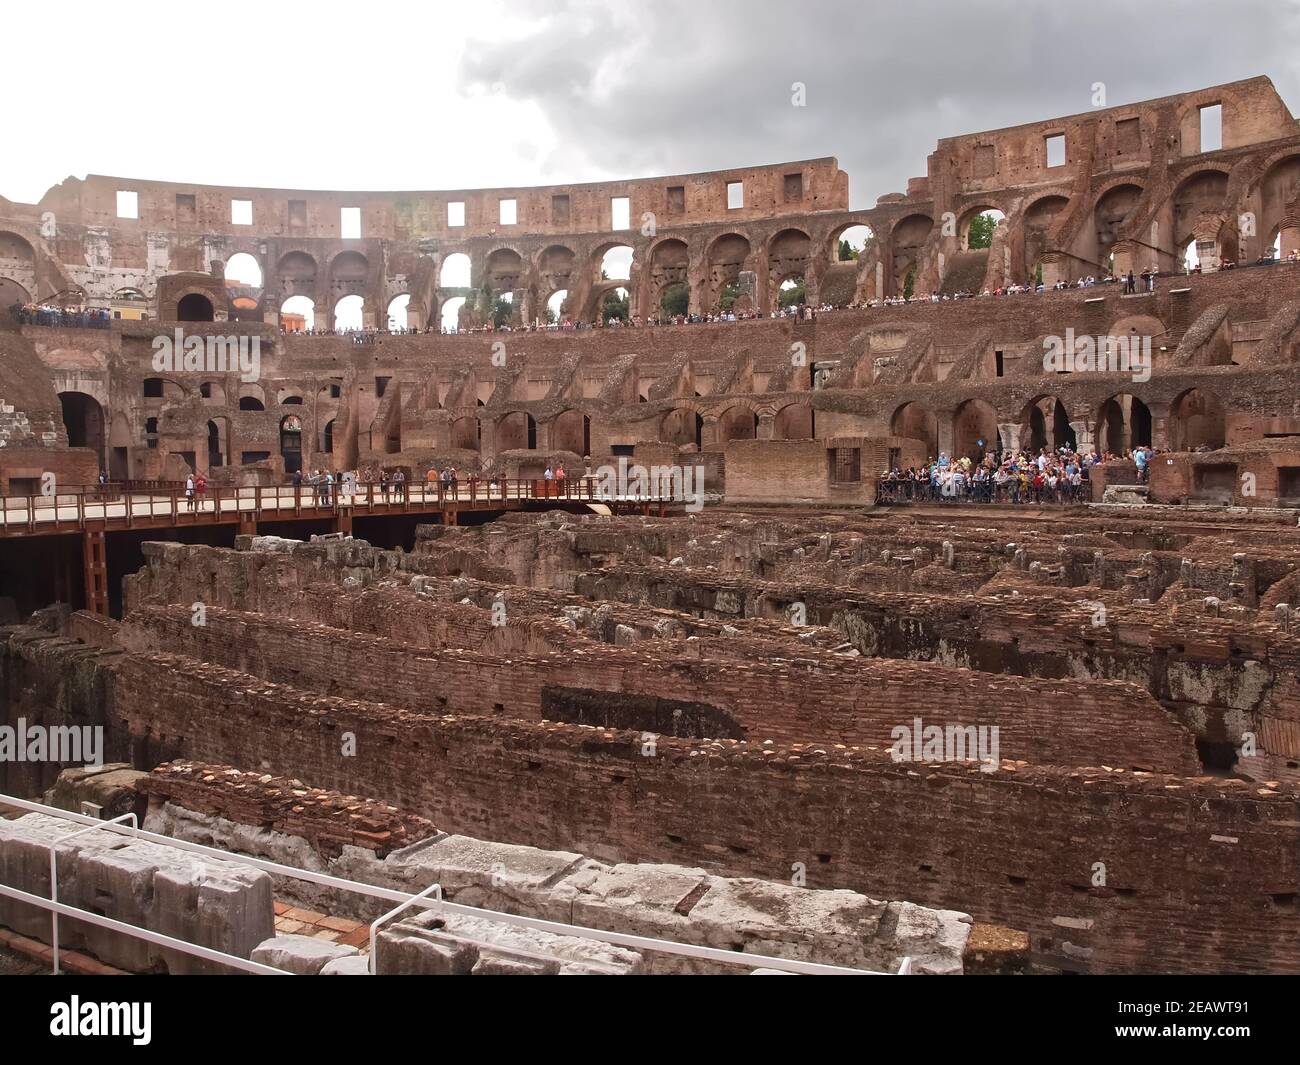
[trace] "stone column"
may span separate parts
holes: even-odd
[[[940,453],[945,453],[953,458],[953,446],[955,437],[953,424],[954,412],[950,411],[936,411],[936,415],[938,442],[938,449]]]
[[[1042,271],[1042,283],[1048,290],[1059,280],[1069,280],[1065,256],[1058,252],[1048,252],[1041,257]],[[1035,278],[1031,275],[1027,277],[1028,284],[1034,284]]]
[[[706,449],[720,444],[719,437],[720,429],[718,416],[704,415],[701,430],[701,449]]]
[[[1132,270],[1136,278],[1141,272],[1142,268],[1137,259],[1133,242],[1121,241],[1113,245],[1111,251],[1114,257],[1114,276],[1119,277]]]
[[[775,424],[775,416],[770,413],[760,413],[756,434],[756,439],[763,440],[770,440],[774,439]]]
[[[1094,446],[1093,425],[1086,420],[1070,421],[1070,425],[1076,436],[1077,449],[1082,455],[1090,452]]]
[[[1018,451],[1020,447],[1020,424],[1015,422],[997,424],[1001,450],[1013,452]]]
[[[1283,259],[1293,250],[1300,251],[1300,215],[1289,213],[1282,221],[1280,229],[1280,254]]]
[[[688,283],[689,294],[688,305],[688,314],[695,315],[701,314],[708,282],[707,275],[695,275]]]
[[[1151,447],[1164,450],[1169,448],[1169,428],[1171,409],[1169,405],[1151,402],[1147,402],[1151,417]]]

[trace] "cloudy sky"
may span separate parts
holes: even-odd
[[[1112,106],[1266,73],[1295,112],[1300,110],[1300,0],[905,0],[650,0],[636,4],[601,0],[477,0],[473,3],[300,2],[206,8],[147,0],[126,6],[70,0],[53,8],[38,4],[7,7],[6,92],[10,139],[0,155],[0,196],[31,203],[64,177],[89,173],[229,185],[330,189],[443,189],[560,183],[693,172],[831,155],[850,173],[852,206],[863,208],[925,170],[925,158],[938,138],[1089,110],[1096,81]],[[806,107],[792,106],[793,83],[805,85]]]

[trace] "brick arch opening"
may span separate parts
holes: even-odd
[[[104,466],[105,428],[106,423],[103,409],[97,400],[85,393],[74,391],[65,391],[58,394],[61,406],[62,418],[67,434],[69,447],[89,448],[96,452],[101,468]]]
[[[815,415],[811,405],[804,403],[792,403],[780,409],[774,420],[774,438],[783,440],[810,439],[815,438]]]
[[[213,305],[208,297],[200,293],[188,293],[177,302],[176,320],[182,322],[213,322],[215,317]]]
[[[693,444],[698,448],[702,448],[703,417],[691,408],[676,408],[668,413],[661,422],[660,441],[681,446]]]
[[[1176,451],[1215,450],[1225,444],[1225,410],[1221,401],[1211,392],[1196,387],[1182,393],[1172,404],[1169,425],[1170,447]]]
[[[1106,400],[1099,409],[1097,418],[1096,445],[1099,450],[1119,455],[1139,445],[1150,445],[1152,440],[1152,417],[1149,408],[1139,399],[1127,393],[1121,393]]]
[[[938,421],[935,412],[930,408],[918,402],[911,402],[902,405],[894,413],[891,419],[891,434],[897,436],[920,441],[926,446],[928,458],[938,457]]]
[[[721,442],[756,439],[759,420],[758,415],[746,406],[738,404],[727,409],[719,418],[719,433]]]

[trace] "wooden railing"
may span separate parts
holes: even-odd
[[[139,525],[184,525],[247,520],[325,516],[347,512],[356,515],[481,508],[538,500],[626,503],[673,502],[669,495],[635,488],[626,495],[612,496],[599,490],[595,479],[469,479],[451,484],[433,482],[378,483],[342,480],[331,484],[252,486],[207,486],[204,492],[187,493],[184,484],[137,488],[118,483],[64,486],[54,493],[0,496],[0,532],[69,531],[88,527],[130,528]]]

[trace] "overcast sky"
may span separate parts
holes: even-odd
[[[5,6],[7,143],[0,152],[0,196],[31,203],[64,177],[89,173],[213,184],[296,188],[417,190],[547,184],[685,173],[833,155],[849,173],[852,206],[865,207],[919,175],[938,138],[1089,110],[1095,81],[1103,83],[1110,106],[1267,74],[1294,112],[1300,105],[1300,0],[963,0],[836,0],[645,0],[521,0],[444,3],[332,2],[205,6],[145,1],[126,5],[72,2]],[[806,107],[791,105],[794,82],[806,86]]]

